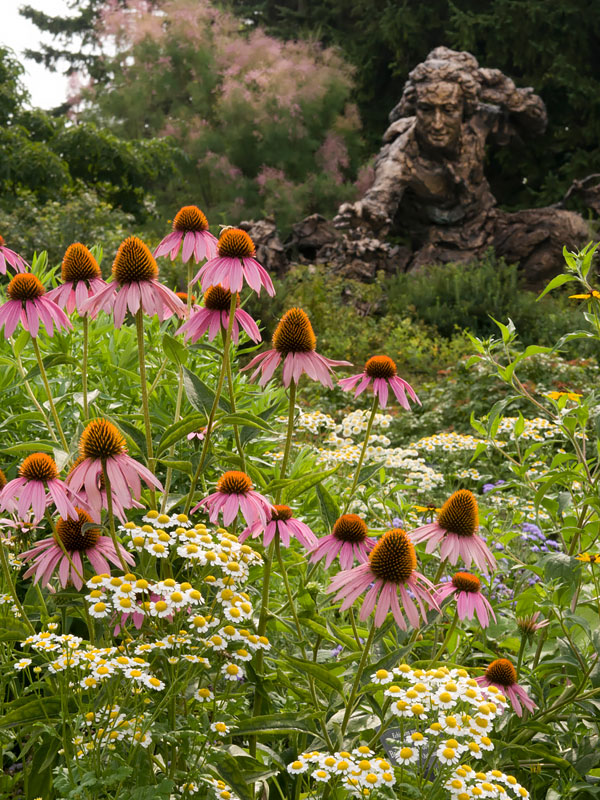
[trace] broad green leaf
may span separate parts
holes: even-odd
[[[242,426],[255,427],[267,431],[272,431],[273,429],[262,419],[260,417],[249,412],[239,412],[239,411],[234,414],[229,414],[218,419],[220,424],[236,424]]]
[[[297,479],[293,479],[287,484],[283,490],[282,495],[283,502],[286,503],[303,494],[326,478],[338,471],[339,465],[334,468],[321,472],[305,475]]]
[[[179,471],[183,472],[191,476],[193,473],[192,465],[190,461],[182,461],[163,459],[158,459],[160,463],[168,468]]]
[[[279,734],[299,732],[304,732],[319,735],[315,726],[310,724],[311,717],[303,717],[297,714],[273,714],[247,718],[228,734],[228,736],[263,734]]]
[[[334,524],[340,515],[340,510],[332,496],[322,483],[318,483],[315,488],[317,497],[321,510],[321,514],[330,531],[332,529]]]
[[[302,674],[306,673],[316,679],[320,684],[324,684],[337,691],[341,694],[343,690],[343,683],[332,671],[332,669],[340,669],[339,665],[335,664],[332,668],[328,668],[321,664],[287,655],[282,653],[286,662],[297,668]]]
[[[183,365],[187,362],[188,352],[183,343],[167,333],[165,333],[162,340],[165,356],[172,362],[178,366]]]
[[[61,711],[61,701],[59,697],[52,696],[33,699],[24,697],[19,698],[4,706],[5,711],[4,715],[0,717],[0,728],[25,727],[34,722],[57,719]]]
[[[213,404],[215,396],[214,392],[198,377],[187,368],[183,366],[184,378],[184,388],[188,399],[191,405],[198,411],[207,415],[209,414]],[[230,404],[222,394],[219,400],[219,405],[225,412],[230,413]]]
[[[207,420],[205,415],[197,414],[193,414],[175,423],[166,429],[156,449],[156,456],[158,457],[167,450],[174,444],[191,432],[198,430],[205,426]]]
[[[572,282],[578,280],[575,276],[564,274],[560,274],[551,280],[549,283],[537,298],[538,301],[545,295],[549,292],[558,287],[568,282]]]

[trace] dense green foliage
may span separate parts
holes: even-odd
[[[0,223],[3,236],[27,256],[49,243],[50,259],[58,259],[73,240],[82,238],[91,243],[100,237],[100,231],[114,226],[117,243],[124,225],[141,224],[154,214],[148,189],[173,169],[174,150],[167,139],[126,140],[116,136],[112,131],[89,122],[74,125],[65,117],[56,117],[42,110],[27,108],[28,96],[21,82],[23,69],[7,48],[0,48]]]

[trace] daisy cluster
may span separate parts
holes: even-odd
[[[414,669],[405,663],[390,670],[381,669],[371,675],[372,682],[383,687],[383,694],[388,699],[390,715],[398,718],[401,728],[402,740],[394,756],[400,765],[418,763],[422,768],[434,753],[438,762],[445,765],[455,765],[466,755],[472,758],[481,758],[484,751],[494,749],[490,736],[495,720],[503,714],[507,704],[506,699],[495,686],[481,688],[466,670],[443,667],[428,670]]]
[[[26,638],[21,644],[22,647],[29,647],[33,650],[47,655],[52,654],[49,660],[44,665],[50,674],[66,673],[69,687],[93,690],[114,676],[119,676],[132,682],[135,694],[144,690],[161,691],[165,686],[164,682],[151,673],[149,663],[139,656],[132,657],[125,654],[123,646],[118,647],[96,648],[86,643],[79,637],[68,634],[58,635],[49,631],[44,631]]]
[[[484,772],[475,771],[471,766],[465,764],[456,768],[444,786],[449,790],[452,800],[472,800],[476,798],[500,798],[504,800],[512,800],[516,798],[520,800],[527,800],[530,796],[528,790],[520,784],[514,776],[505,774],[499,770],[495,769]]]
[[[298,429],[307,431],[315,435],[319,434],[323,429],[328,430],[334,430],[336,427],[336,422],[331,416],[320,411],[313,411],[315,412],[301,413],[298,417],[296,423]],[[282,423],[287,423],[287,416],[278,418]]]
[[[99,749],[115,750],[118,742],[123,741],[127,744],[132,744],[147,749],[152,743],[151,724],[148,718],[143,714],[130,718],[123,714],[118,705],[108,705],[86,713],[81,721],[83,727],[88,729],[88,737],[80,735],[72,738],[75,759],[80,759],[90,753]]]
[[[140,525],[129,521],[119,528],[126,538],[125,545],[131,550],[143,551],[158,559],[167,558],[173,551],[189,565],[218,567],[233,580],[226,581],[227,585],[238,580],[246,581],[250,566],[261,563],[263,557],[247,545],[239,543],[237,537],[220,527],[214,532],[210,532],[202,522],[192,526],[185,514],[167,518],[167,522],[160,523],[161,515],[152,519],[151,512],[143,518],[144,524]],[[187,522],[182,522],[183,516]]]
[[[532,522],[536,522],[539,520],[551,520],[550,516],[542,507],[536,508],[534,501],[528,499],[520,496],[511,494],[507,492],[489,492],[486,496],[486,503],[501,511],[511,511],[513,515],[513,522],[516,524],[527,521]]]
[[[304,753],[286,767],[291,776],[306,773],[314,782],[324,784],[329,783],[333,786],[344,789],[350,797],[367,797],[379,795],[381,790],[390,789],[396,782],[392,765],[384,759],[375,755],[369,747],[363,745],[354,749],[350,752],[340,751],[331,754],[314,751]],[[384,791],[384,796],[393,796],[388,793]]]
[[[520,438],[539,442],[545,441],[562,435],[560,427],[544,418],[536,417],[536,418],[524,420],[524,428]],[[514,430],[519,418],[517,417],[503,417],[500,422],[496,435],[508,434],[510,438],[514,438]]]
[[[433,453],[440,451],[451,453],[463,451],[471,451],[475,450],[482,440],[473,436],[451,432],[442,432],[431,436],[422,438],[411,446],[418,451],[423,451]]]
[[[178,583],[172,579],[150,582],[144,579],[136,579],[135,574],[127,574],[122,577],[105,574],[93,576],[86,584],[91,591],[86,598],[91,616],[100,619],[120,614],[123,622],[131,615],[161,618],[167,617],[171,618],[178,612],[183,610],[187,614],[193,611],[193,608],[203,602],[202,594],[189,583]]]

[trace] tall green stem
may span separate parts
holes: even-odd
[[[234,388],[232,371],[230,362],[228,359],[227,368],[227,380],[229,388],[229,395],[232,414],[236,414],[235,395],[235,390]],[[244,473],[246,469],[245,462],[245,458],[239,432],[239,428],[237,424],[233,422],[233,428],[236,445],[241,461],[241,468]],[[225,332],[222,330],[223,340],[225,337]]]
[[[155,466],[153,452],[153,447],[151,426],[149,410],[148,394],[146,378],[143,311],[140,305],[135,317],[137,337],[140,377],[146,442],[148,465],[149,470],[154,473]],[[150,491],[153,508],[156,508],[156,493],[153,487]]]
[[[192,480],[188,497],[186,502],[185,513],[188,514],[192,504],[194,492],[208,453],[209,445],[215,417],[222,391],[225,375],[226,377],[229,361],[229,348],[231,340],[231,334],[235,317],[235,312],[237,305],[237,299],[238,295],[235,291],[231,296],[231,301],[229,317],[229,323],[225,338],[223,360],[212,406],[207,423],[205,436],[198,466]]]
[[[110,535],[124,573],[128,573],[129,569],[123,555],[120,544],[117,538],[116,533],[113,509],[112,496],[112,490],[110,481],[106,467],[106,463],[102,459],[102,472],[104,480],[107,502],[107,506],[109,521],[109,525]]]
[[[174,417],[174,423],[178,422],[180,416],[184,386],[183,383],[183,367],[179,366],[179,375],[178,390],[176,400],[176,405]],[[172,477],[173,469],[168,466],[165,482],[165,486],[162,499],[161,508],[161,513],[165,514]],[[173,458],[175,451],[175,444],[173,444],[169,451],[169,459]]]
[[[354,704],[357,694],[363,672],[367,662],[370,650],[375,634],[375,623],[373,619],[368,638],[365,644],[361,658],[357,670],[349,699],[346,706],[346,709],[342,723],[341,730],[342,741],[352,713]]]
[[[58,444],[59,442],[58,438],[45,411],[35,396],[29,381],[26,380],[26,372],[21,361],[20,355],[15,353],[15,358],[18,370],[23,382],[23,383],[30,398],[43,418],[50,435],[54,441]]]
[[[374,394],[370,416],[368,422],[364,440],[354,478],[352,486],[344,508],[344,513],[346,513],[358,484],[359,479],[366,453],[371,431],[378,405],[378,396]]]
[[[32,634],[36,633],[35,629],[29,619],[18,597],[15,585],[10,572],[10,568],[6,556],[4,542],[0,540],[0,562],[3,574],[13,600],[21,616],[21,617]]]
[[[287,428],[284,452],[280,473],[280,480],[284,480],[290,455],[294,423],[296,396],[296,382],[292,379],[290,383],[289,392],[289,407]],[[276,495],[276,504],[280,500],[282,489],[278,488]]]
[[[89,417],[88,400],[87,381],[88,351],[89,329],[89,320],[88,315],[86,312],[83,316],[83,347],[82,370],[82,384],[83,406],[84,419],[87,423]]]
[[[32,337],[32,342],[37,361],[42,379],[44,384],[49,405],[64,451],[68,454],[69,453],[69,449],[60,421],[52,396],[50,387],[37,341],[35,337]]]
[[[448,644],[455,629],[458,621],[458,610],[455,615],[444,639],[438,650],[435,655],[430,662],[429,667],[430,667],[438,661],[446,649]]]

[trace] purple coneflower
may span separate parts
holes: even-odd
[[[332,533],[319,539],[317,545],[312,551],[310,560],[313,564],[325,557],[325,568],[328,568],[339,553],[341,570],[347,570],[352,567],[355,559],[362,564],[369,560],[369,553],[376,544],[376,539],[368,536],[368,529],[366,524],[357,514],[344,514],[336,520],[332,529]]]
[[[23,326],[33,338],[37,338],[41,322],[44,326],[48,335],[52,338],[55,325],[57,330],[72,328],[71,322],[63,311],[50,299],[46,296],[46,292],[42,284],[36,276],[30,273],[19,273],[12,278],[7,288],[8,299],[0,309],[0,328],[4,327],[5,338],[9,338],[14,332],[20,320]]]
[[[204,294],[204,307],[196,308],[186,323],[179,328],[178,333],[183,333],[185,341],[195,342],[208,331],[209,342],[213,340],[220,330],[228,330],[231,301],[231,292],[219,285],[210,287]],[[235,345],[239,343],[239,330],[240,326],[256,344],[262,340],[257,324],[249,314],[239,307],[240,301],[238,295],[231,336]]]
[[[338,361],[326,358],[316,352],[316,338],[308,316],[302,309],[292,308],[283,315],[273,335],[272,342],[274,348],[256,356],[242,371],[248,370],[259,364],[251,376],[251,381],[261,372],[259,385],[264,386],[272,377],[279,363],[283,360],[283,383],[286,388],[293,379],[296,384],[303,373],[318,381],[329,388],[333,388],[331,376],[333,366],[352,365],[346,361]]]
[[[411,399],[421,405],[420,401],[410,384],[403,379],[397,376],[397,368],[395,362],[386,355],[372,356],[366,363],[364,372],[338,381],[340,387],[345,391],[355,390],[354,396],[358,397],[373,381],[373,391],[377,396],[380,407],[385,408],[387,403],[389,388],[391,388],[396,398],[402,407],[407,410],[410,408],[406,394],[407,392]]]
[[[473,619],[476,613],[482,629],[489,626],[489,614],[496,621],[495,613],[490,603],[481,592],[481,582],[477,576],[466,572],[457,572],[449,582],[440,584],[436,589],[436,600],[440,603],[448,597],[455,593],[457,613],[460,620]]]
[[[5,245],[5,241],[2,235],[0,235],[0,274],[6,274],[7,270],[7,264],[16,272],[24,272],[28,266],[27,262],[18,254]]]
[[[223,474],[217,484],[217,491],[203,499],[192,509],[191,514],[195,513],[200,507],[205,507],[209,514],[209,518],[212,523],[216,522],[220,511],[223,515],[223,524],[226,526],[232,523],[240,510],[248,526],[259,520],[265,527],[270,516],[271,504],[264,496],[253,490],[253,483],[246,473],[239,471],[228,471]]]
[[[162,490],[162,485],[148,469],[128,455],[124,438],[115,426],[106,419],[99,418],[91,421],[83,431],[79,444],[82,460],[71,472],[67,479],[68,485],[76,491],[83,488],[91,508],[96,511],[107,507],[106,491],[101,492],[102,463],[104,463],[111,487],[111,495],[122,508],[131,508],[134,504],[133,499],[139,500],[141,493],[141,479],[149,486]]]
[[[157,280],[158,268],[155,260],[146,244],[134,235],[124,240],[119,247],[112,267],[113,281],[83,303],[80,311],[92,314],[102,309],[108,312],[113,311],[115,328],[119,328],[123,322],[128,309],[134,315],[140,308],[150,316],[157,315],[162,322],[174,313],[181,317],[185,315],[185,307],[175,293]]]
[[[427,541],[426,552],[431,553],[441,542],[440,553],[442,560],[448,559],[451,564],[455,565],[460,557],[468,568],[473,562],[479,570],[487,574],[496,568],[495,558],[481,537],[476,534],[479,525],[477,500],[470,491],[462,489],[453,493],[443,505],[438,514],[437,521],[429,523],[410,532],[409,536],[414,543]]]
[[[70,517],[77,520],[77,512],[68,495],[74,496],[73,491],[60,479],[55,461],[48,455],[44,453],[32,453],[24,460],[19,469],[19,476],[6,484],[0,493],[0,508],[5,509],[12,513],[16,511],[21,520],[26,520],[29,510],[33,511],[33,523],[38,522],[44,515],[47,506],[53,503],[63,517]]]
[[[94,256],[86,246],[79,242],[69,245],[64,255],[61,267],[61,276],[63,284],[47,293],[47,297],[55,302],[60,308],[65,309],[70,314],[76,309],[81,315],[83,303],[107,285],[101,276],[100,268]]]
[[[369,562],[335,575],[326,593],[336,592],[334,600],[343,600],[340,610],[347,610],[362,593],[368,590],[361,607],[360,618],[363,622],[375,610],[375,626],[380,627],[391,609],[396,622],[404,631],[408,628],[400,607],[399,596],[408,621],[414,629],[419,627],[421,617],[426,620],[426,605],[439,611],[432,583],[416,570],[417,562],[414,546],[404,530],[392,529],[380,538],[369,555]]]
[[[303,547],[310,550],[317,544],[318,539],[309,527],[304,523],[294,518],[292,509],[286,505],[273,505],[271,511],[271,517],[265,527],[259,520],[244,530],[238,538],[242,544],[248,537],[257,538],[264,530],[263,544],[268,547],[277,533],[279,533],[281,544],[285,547],[289,547],[292,538],[297,539]]]
[[[101,519],[101,509],[108,509],[108,503],[106,495],[106,489],[103,475],[100,473],[97,484],[101,499],[100,504],[96,507],[92,506],[87,497],[85,486],[81,487],[78,493],[77,498],[80,504],[86,512],[90,514],[94,522],[100,523]],[[114,515],[119,519],[122,524],[125,524],[128,520],[125,510],[118,496],[112,490],[112,502]],[[65,481],[69,483],[71,475],[84,459],[83,455],[79,455],[73,464]],[[134,508],[141,509],[145,506],[130,497],[130,502],[127,508]]]
[[[517,676],[515,668],[509,660],[500,658],[491,662],[484,675],[475,679],[481,687],[494,686],[500,690],[509,700],[515,712],[519,717],[522,716],[522,709],[521,704],[530,711],[533,711],[537,706],[534,701],[530,698],[525,689],[517,683]]]
[[[537,611],[530,615],[516,618],[517,627],[523,636],[532,637],[540,630],[548,626],[551,620],[543,619],[539,622],[538,621],[541,611]]]
[[[110,573],[109,561],[119,567],[121,563],[111,538],[100,535],[100,529],[90,528],[83,530],[83,526],[92,523],[91,517],[83,510],[78,508],[75,519],[59,519],[56,526],[56,535],[39,541],[33,548],[20,555],[21,559],[33,562],[24,575],[25,579],[34,574],[34,583],[41,581],[42,585],[46,585],[57,568],[60,585],[64,588],[70,580],[78,590],[83,586],[82,578],[84,569],[81,556],[85,555],[96,572],[100,574]],[[134,565],[135,561],[131,554],[121,548],[121,553],[127,564]],[[62,543],[63,547],[58,543],[57,538]]]
[[[196,264],[205,259],[213,259],[217,252],[217,238],[210,233],[207,218],[197,206],[183,206],[177,213],[173,221],[173,231],[162,240],[154,252],[155,257],[170,255],[171,261],[175,260],[183,242],[182,260],[185,264],[193,255]]]
[[[274,296],[275,292],[271,279],[268,273],[255,257],[256,252],[254,244],[248,233],[240,229],[234,228],[226,228],[222,232],[217,244],[217,255],[206,262],[201,268],[193,279],[192,283],[201,280],[202,289],[206,290],[212,286],[221,285],[232,292],[240,292],[245,280],[251,288],[259,294],[263,285],[270,296]]]

